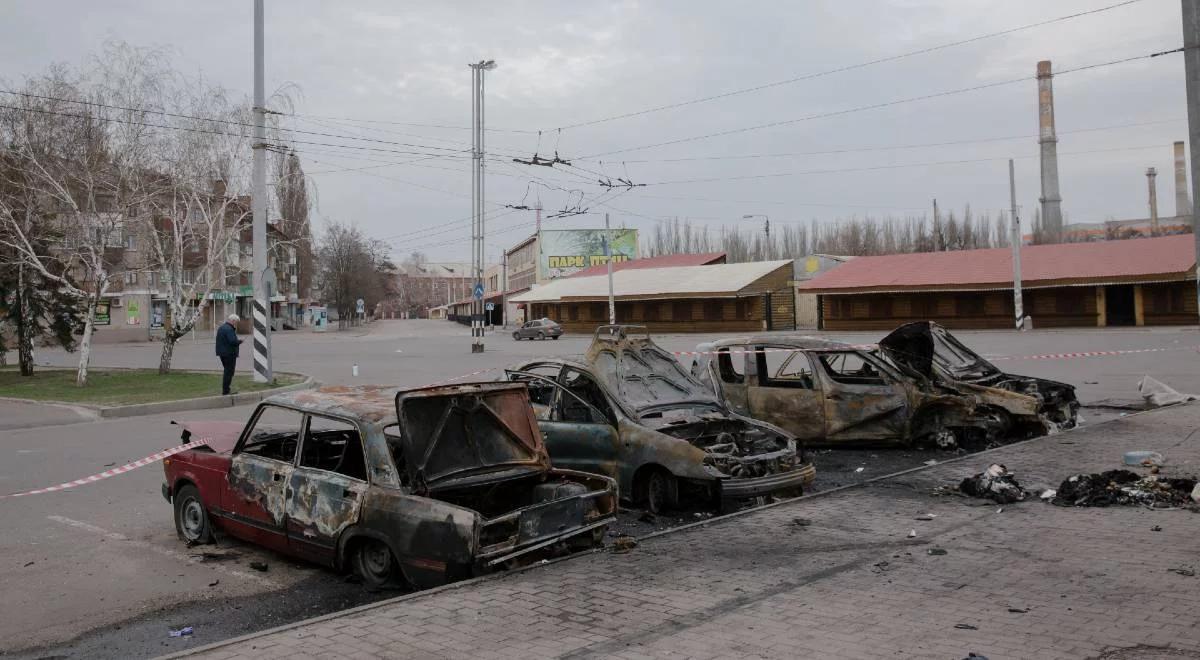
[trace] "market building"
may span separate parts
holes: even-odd
[[[790,260],[745,263],[614,269],[612,280],[616,322],[647,326],[651,333],[682,332],[748,332],[764,330],[790,330],[795,328],[794,294],[791,285],[794,263]],[[522,308],[528,318],[549,318],[561,324],[567,332],[588,333],[609,322],[608,303],[609,283],[606,273],[557,279],[510,298],[509,302]]]
[[[1180,235],[1097,242],[1026,246],[1021,249],[1023,308],[1035,328],[1060,327],[1090,327],[1197,324],[1198,318],[1196,291],[1196,264],[1194,236]],[[1011,248],[994,249],[857,257],[817,277],[796,283],[797,293],[819,295],[820,328],[830,330],[888,330],[908,321],[933,320],[953,329],[1015,327]]]

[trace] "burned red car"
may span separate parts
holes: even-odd
[[[261,402],[245,425],[233,421],[183,423],[183,441],[198,444],[164,461],[163,495],[173,504],[177,533],[187,544],[210,542],[215,530],[288,554],[340,569],[351,569],[371,586],[405,583],[423,588],[556,553],[600,545],[605,528],[614,520],[618,496],[615,481],[603,476],[552,468],[524,384],[480,383],[407,390],[381,387],[333,387],[275,395]]]

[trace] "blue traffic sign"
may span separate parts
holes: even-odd
[[[484,288],[482,283],[477,283],[474,288],[473,294],[475,299],[480,300],[483,298],[484,292]]]

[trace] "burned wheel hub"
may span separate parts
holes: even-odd
[[[181,528],[186,541],[195,542],[200,541],[205,529],[205,514],[202,503],[196,498],[190,498],[181,506]]]

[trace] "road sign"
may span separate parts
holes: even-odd
[[[485,310],[489,312],[494,311],[495,307],[495,305],[493,302],[489,302],[485,304]]]
[[[477,283],[474,288],[473,293],[474,298],[478,300],[482,300],[484,293],[484,288],[482,283]]]
[[[357,313],[361,315],[365,313],[365,301],[360,298],[356,300],[356,309]]]

